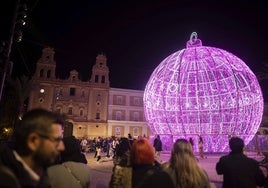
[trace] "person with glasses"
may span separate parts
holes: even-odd
[[[58,114],[42,109],[34,109],[25,113],[23,117],[16,126],[14,134],[15,144],[12,148],[5,144],[1,144],[0,149],[0,166],[3,166],[8,169],[12,176],[15,176],[21,187],[49,187],[48,179],[46,175],[46,168],[51,165],[55,163],[61,151],[64,151],[65,147],[62,141],[63,135],[63,118]],[[0,186],[1,188],[4,182],[0,181]],[[10,182],[10,186],[14,184],[14,182]],[[5,186],[9,183],[5,182]]]

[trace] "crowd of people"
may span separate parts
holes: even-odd
[[[191,139],[188,140],[183,138],[177,139],[172,146],[170,158],[167,162],[162,162],[161,156],[162,146],[161,135],[156,135],[152,144],[146,137],[142,136],[134,139],[130,133],[127,137],[118,138],[114,137],[103,139],[101,137],[91,140],[84,138],[79,140],[73,136],[63,137],[63,129],[64,121],[63,116],[43,109],[33,109],[25,114],[16,127],[12,144],[7,144],[1,143],[0,148],[0,187],[15,188],[32,188],[36,187],[44,188],[48,187],[53,188],[59,187],[86,188],[90,187],[90,171],[85,154],[88,152],[95,152],[96,161],[100,161],[102,153],[106,153],[106,157],[113,158],[114,164],[113,171],[109,185],[110,188],[144,188],[148,187],[187,188],[209,188],[210,184],[208,176],[205,170],[201,168],[193,151],[193,143]],[[244,152],[245,145],[242,139],[238,137],[232,137],[229,139],[230,153],[220,158],[216,165],[216,170],[219,175],[223,175],[223,188],[239,188],[268,187],[267,183],[268,179],[260,168],[260,162],[246,156]],[[204,158],[202,137],[198,137],[198,145],[200,158]]]

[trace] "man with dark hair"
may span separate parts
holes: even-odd
[[[22,119],[16,127],[14,136],[15,140],[15,145],[14,149],[7,146],[3,144],[0,147],[0,166],[2,166],[8,170],[9,174],[17,179],[16,181],[20,183],[20,187],[48,187],[48,183],[45,175],[47,166],[54,164],[60,153],[65,148],[62,141],[63,131],[63,121],[61,117],[57,114],[41,109],[35,109],[28,112],[24,115]],[[10,183],[6,182],[0,182],[0,187],[8,185],[13,185],[14,183],[10,177]]]
[[[243,152],[244,147],[244,143],[243,140],[238,137],[232,137],[229,141],[229,146],[232,152],[239,153]]]
[[[216,170],[219,175],[223,175],[223,188],[255,188],[258,186],[262,186],[264,185],[265,177],[259,166],[257,161],[251,158],[250,158],[243,154],[244,146],[244,142],[241,138],[237,137],[232,137],[229,141],[229,146],[231,150],[231,151],[228,155],[221,157],[219,161],[216,165]]]

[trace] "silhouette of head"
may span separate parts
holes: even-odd
[[[232,137],[229,141],[229,146],[232,152],[235,153],[242,153],[243,151],[244,146],[244,142],[241,138],[237,137]]]

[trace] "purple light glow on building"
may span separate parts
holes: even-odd
[[[246,145],[252,140],[257,131],[262,119],[263,111],[263,99],[262,92],[256,77],[247,65],[240,59],[234,55],[224,50],[218,48],[203,46],[201,40],[197,39],[197,34],[193,33],[190,39],[187,43],[187,48],[173,53],[161,62],[152,74],[146,86],[144,94],[145,117],[153,134],[159,134],[164,145],[164,149],[170,149],[174,141],[178,138],[184,138],[188,139],[192,137],[194,141],[194,150],[198,151],[198,135],[202,136],[204,143],[204,152],[225,152],[229,151],[228,141],[230,136],[238,136],[244,139]]]

